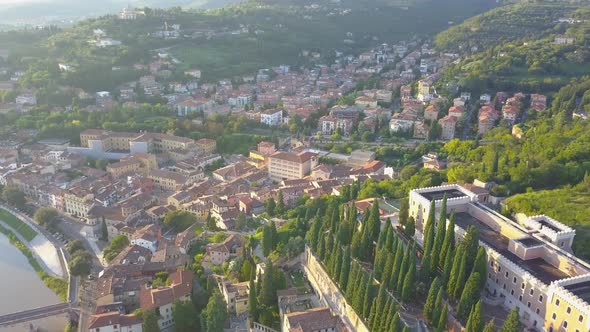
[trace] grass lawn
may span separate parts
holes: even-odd
[[[0,208],[0,219],[24,237],[27,241],[31,241],[38,233],[30,227],[30,226],[23,222],[11,213],[10,212]]]

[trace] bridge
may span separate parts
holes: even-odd
[[[4,327],[33,320],[52,316],[64,313],[70,313],[74,310],[69,303],[60,303],[58,304],[50,305],[33,309],[26,310],[0,316],[0,327]]]

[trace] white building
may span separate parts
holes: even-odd
[[[266,110],[261,113],[260,122],[269,126],[277,126],[281,124],[283,116],[282,115],[282,110],[276,109],[268,109],[270,110]]]

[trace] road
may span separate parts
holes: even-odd
[[[70,303],[61,303],[43,307],[27,310],[0,316],[0,326],[4,326],[11,325],[28,321],[51,316],[67,312],[71,310]]]

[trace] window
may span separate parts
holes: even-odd
[[[540,309],[538,307],[535,312],[537,313],[535,314],[539,314],[540,313]]]
[[[529,293],[531,296],[534,294],[534,290],[532,288]]]
[[[519,301],[522,301],[522,297],[523,298],[521,294],[519,297]]]
[[[552,315],[552,319],[555,320],[556,319],[556,315],[554,312]]]
[[[543,300],[543,296],[541,296],[543,295],[539,296],[539,302],[542,302]]]
[[[537,324],[537,322],[536,319],[533,323],[533,327],[534,325],[536,328]]]
[[[514,290],[511,290],[511,295],[514,295]]]
[[[509,273],[507,272],[505,272],[505,277],[508,278]]]
[[[527,303],[527,307],[530,308],[531,306],[531,302],[530,301]]]
[[[564,321],[563,323],[563,327],[566,328],[567,328],[568,325],[567,321]]]
[[[499,284],[499,280],[497,277],[495,281],[498,285]]]
[[[498,268],[499,273],[501,271],[502,269],[502,268],[500,265]]]
[[[515,276],[513,279],[513,283],[516,284],[517,280],[517,279]]]
[[[492,277],[491,273],[488,273],[488,278],[491,279]]]
[[[571,313],[571,307],[568,307],[566,311],[568,315],[569,314]]]
[[[504,284],[503,287],[503,289],[506,289],[506,284]]]
[[[490,266],[493,267],[494,265],[494,261],[490,261]]]
[[[559,299],[556,299],[555,304],[557,306],[559,306],[560,302]]]
[[[580,315],[578,320],[580,321],[578,322],[583,322],[584,317],[582,316],[584,315]]]
[[[525,289],[525,283],[522,283],[521,285],[521,289]]]

